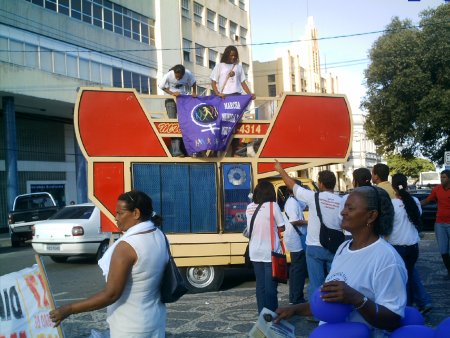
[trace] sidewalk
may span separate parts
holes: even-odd
[[[235,288],[229,290],[199,294],[188,294],[176,303],[167,305],[167,323],[166,334],[167,338],[184,338],[246,337],[257,318],[255,299],[255,291],[253,287]],[[433,233],[426,233],[420,243],[420,255],[417,267],[427,290],[431,295],[433,302],[433,310],[425,317],[427,326],[435,327],[444,319],[450,316],[450,280],[443,278],[444,270]],[[106,310],[100,310],[89,313],[74,315],[65,320],[63,328],[67,337],[88,337],[91,329],[102,330],[107,329],[106,316]],[[289,320],[296,328],[296,336],[300,338],[306,338],[315,327],[315,324],[307,322],[305,318],[296,317]],[[288,286],[281,284],[279,288],[280,306],[288,303]]]
[[[3,247],[10,247],[11,245],[10,238],[10,234],[8,233],[0,233],[0,248]]]

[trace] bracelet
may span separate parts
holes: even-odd
[[[364,307],[366,304],[368,300],[369,299],[365,296],[364,295],[362,303],[357,307],[355,307],[355,310],[358,310]]]

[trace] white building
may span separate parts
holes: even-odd
[[[1,98],[0,113],[0,232],[7,231],[7,214],[16,195],[43,189],[52,192],[62,206],[70,201],[82,202],[87,200],[85,163],[76,144],[73,127],[73,112],[78,86],[96,86],[134,88],[141,93],[158,94],[157,79],[172,66],[181,63],[194,72],[202,92],[208,92],[211,68],[220,60],[220,54],[226,45],[237,45],[240,53],[240,59],[252,83],[250,25],[247,0],[28,0],[0,1],[0,92]]]

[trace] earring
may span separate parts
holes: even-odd
[[[367,223],[366,226],[369,227],[370,227],[371,223]]]

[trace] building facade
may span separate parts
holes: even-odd
[[[19,194],[45,190],[51,192],[61,207],[72,201],[79,203],[87,201],[86,178],[86,165],[74,138],[73,112],[78,86],[94,86],[132,88],[143,94],[162,94],[157,87],[157,79],[175,64],[183,64],[196,75],[201,93],[209,93],[209,76],[211,69],[220,59],[220,54],[226,45],[237,45],[240,53],[240,59],[251,80],[252,76],[248,0],[221,0],[212,2],[187,0],[18,0],[14,1],[0,1],[0,104],[0,232],[7,232],[7,213],[12,207],[14,198]]]

